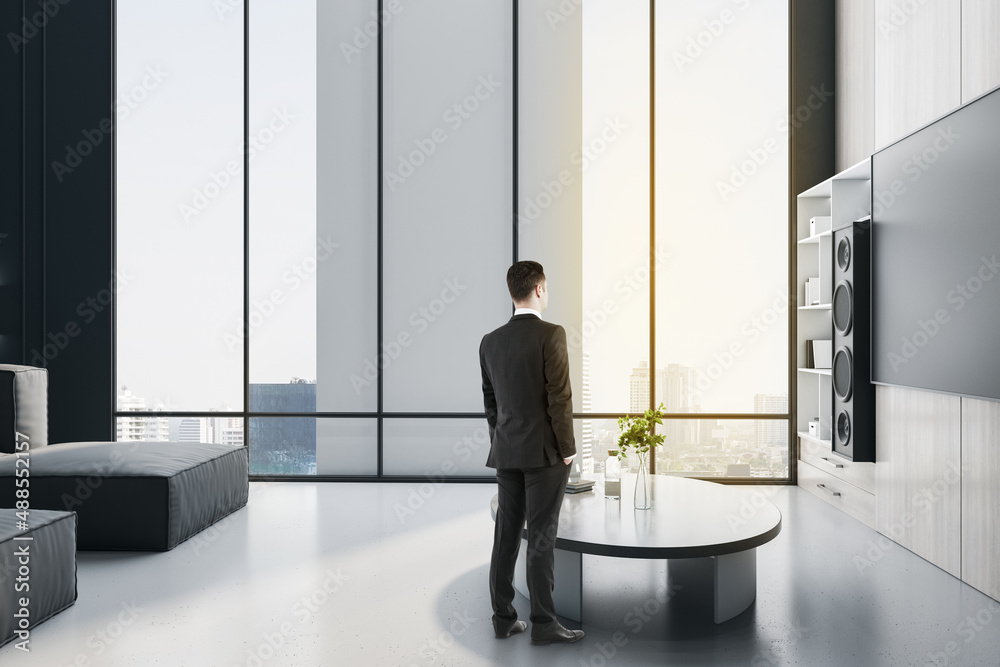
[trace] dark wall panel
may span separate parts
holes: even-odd
[[[113,0],[96,0],[83,3],[4,3],[0,19],[5,40],[0,66],[2,72],[3,122],[0,133],[3,214],[0,243],[1,277],[0,361],[48,367],[50,441],[113,439],[113,320],[111,307],[99,305],[108,300],[113,271]]]
[[[46,346],[58,347],[58,353],[49,363],[50,437],[52,441],[113,439],[113,320],[111,307],[113,228],[113,2],[66,3],[46,28],[45,78],[45,281]]]

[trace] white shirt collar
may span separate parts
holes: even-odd
[[[526,314],[533,314],[541,319],[541,313],[538,311],[531,308],[516,308],[514,312],[514,316]]]

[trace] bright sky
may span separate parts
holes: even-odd
[[[691,2],[658,0],[657,236],[664,262],[658,267],[657,364],[683,363],[707,374],[702,408],[713,411],[752,412],[754,393],[787,393],[787,319],[770,320],[769,308],[784,295],[787,272],[787,134],[778,128],[787,106],[787,3],[776,0]],[[226,176],[227,163],[241,160],[243,101],[243,7],[220,14],[225,4],[196,0],[118,0],[118,88],[133,105],[118,117],[118,266],[134,277],[118,294],[118,381],[149,400],[176,410],[242,407],[242,173]],[[648,8],[647,0],[587,0],[584,16],[584,145],[600,138],[584,175],[584,322],[603,322],[584,344],[591,357],[593,410],[626,411],[630,368],[647,358],[648,334]],[[310,256],[315,242],[316,59],[315,0],[253,3],[251,45],[251,134],[280,127],[251,163],[251,302],[262,302],[275,286],[285,285],[280,314],[265,319],[254,335],[251,382],[287,382],[291,377],[316,378],[316,289],[311,275],[289,290],[283,276]],[[759,158],[746,182],[723,198],[718,186],[753,155]],[[138,91],[149,66],[166,73],[160,82]],[[610,299],[615,311],[601,315]],[[762,161],[761,149],[776,146]]]

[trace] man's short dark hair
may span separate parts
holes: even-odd
[[[512,300],[516,302],[522,302],[528,299],[536,286],[545,282],[545,277],[542,265],[534,261],[526,260],[517,262],[510,267],[507,273],[507,283]]]

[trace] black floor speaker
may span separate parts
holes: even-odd
[[[871,382],[871,333],[870,328],[871,302],[871,226],[870,217],[833,232],[834,269],[832,311],[833,330],[832,335],[833,360],[832,364],[833,406],[832,445],[834,453],[856,462],[875,462],[875,389]]]

